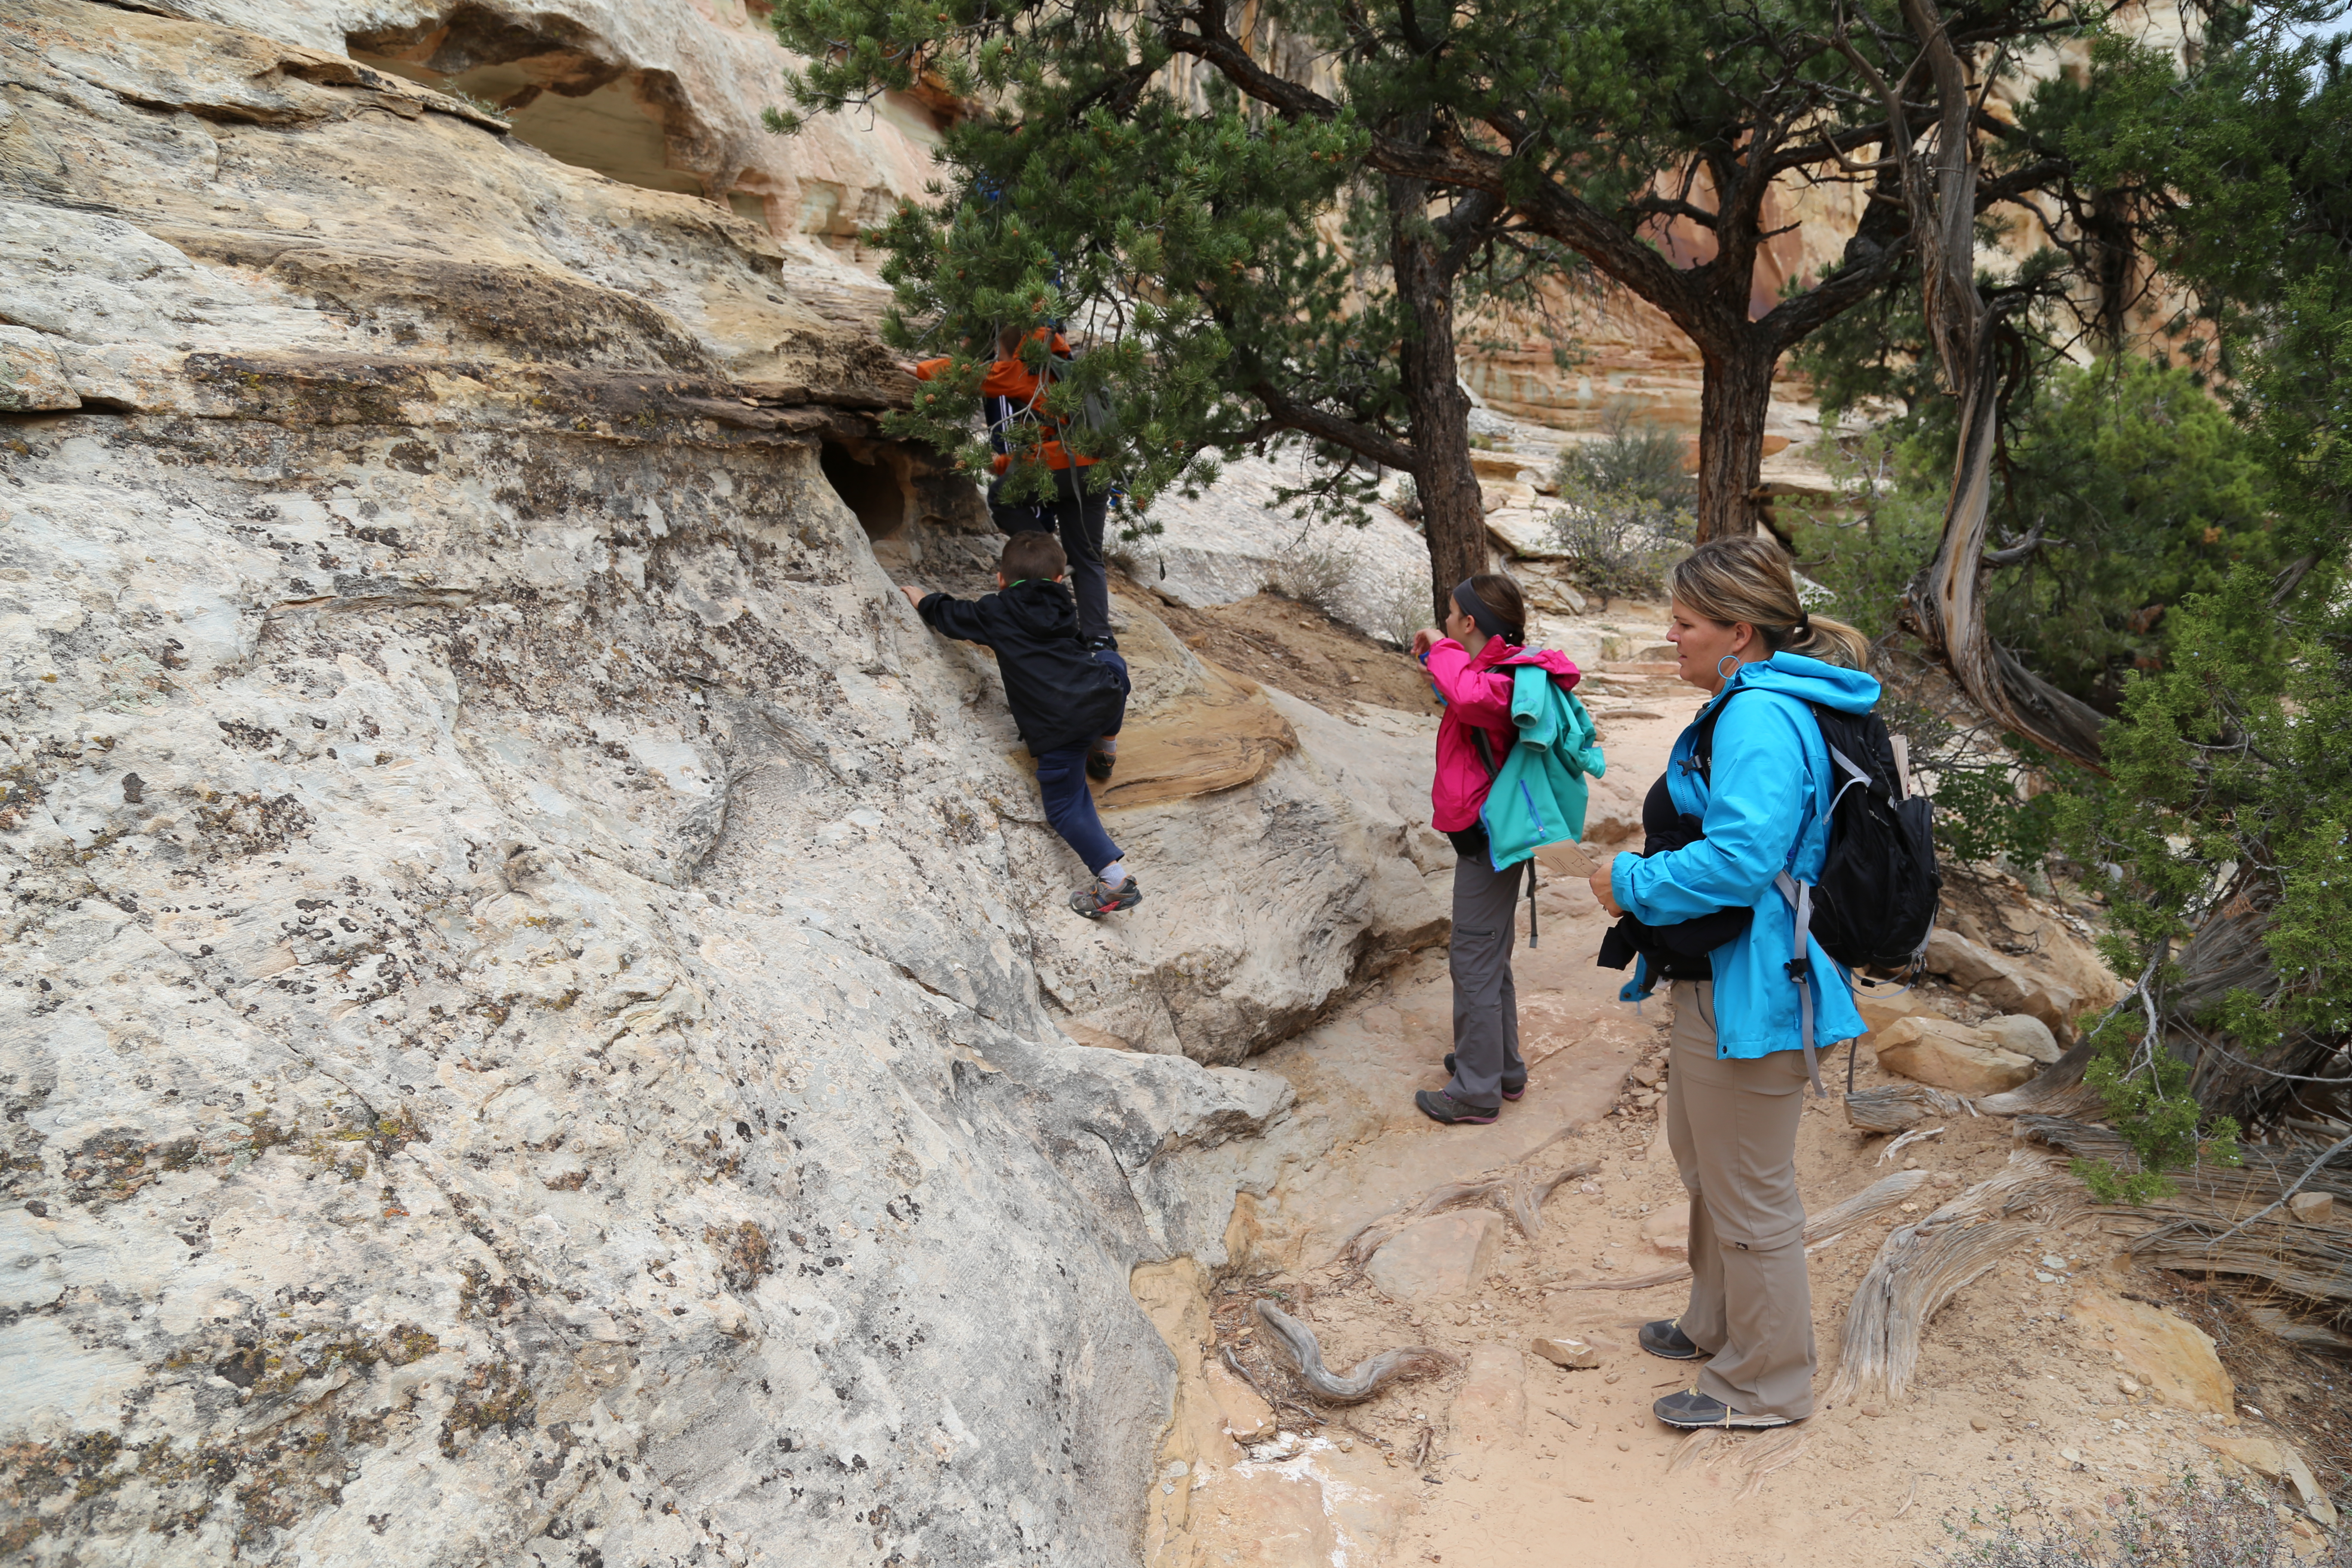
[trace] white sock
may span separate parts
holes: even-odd
[[[1108,888],[1116,889],[1123,885],[1128,875],[1123,859],[1109,862],[1097,875],[1102,884]]]

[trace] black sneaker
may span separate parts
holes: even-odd
[[[1499,1117],[1499,1108],[1481,1108],[1457,1100],[1444,1090],[1421,1090],[1414,1097],[1415,1108],[1433,1121],[1445,1124],[1482,1125],[1495,1122]]]
[[[1654,1413],[1665,1425],[1685,1430],[1705,1427],[1755,1429],[1777,1427],[1792,1424],[1790,1417],[1746,1414],[1693,1389],[1663,1397],[1654,1405]]]
[[[1130,874],[1117,889],[1108,887],[1098,879],[1089,887],[1073,893],[1067,901],[1073,910],[1089,919],[1098,919],[1108,914],[1129,909],[1139,903],[1142,897],[1137,879]]]
[[[1085,771],[1087,776],[1097,781],[1107,781],[1112,776],[1117,758],[1116,752],[1099,750],[1090,750],[1085,762]]]
[[[1684,1360],[1700,1359],[1706,1353],[1678,1328],[1678,1318],[1647,1322],[1642,1325],[1637,1337],[1642,1349],[1649,1353],[1666,1359]]]
[[[1515,1085],[1508,1077],[1502,1079],[1500,1091],[1505,1100],[1517,1101],[1525,1095],[1527,1079],[1522,1076]],[[1448,1053],[1444,1059],[1444,1068],[1450,1077],[1454,1073],[1456,1058],[1454,1053]]]

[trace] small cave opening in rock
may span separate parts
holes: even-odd
[[[667,72],[633,69],[610,55],[593,36],[572,25],[554,22],[544,30],[525,26],[467,4],[440,18],[347,36],[346,49],[354,62],[468,99],[508,120],[511,135],[558,160],[639,187],[709,197],[709,181],[690,165],[695,149],[706,140]]]
[[[879,454],[861,455],[844,443],[829,440],[823,442],[820,457],[821,470],[837,495],[858,520],[871,541],[893,539],[904,527],[908,518],[907,483],[903,475]]]

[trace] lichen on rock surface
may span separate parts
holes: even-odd
[[[877,564],[871,532],[967,526],[971,488],[883,437],[870,412],[899,395],[881,345],[717,202],[625,185],[533,153],[476,108],[231,16],[244,26],[66,0],[29,0],[0,17],[0,333],[51,380],[0,417],[0,845],[8,960],[0,984],[0,1541],[32,1563],[1114,1563],[1133,1560],[1174,1363],[1128,1291],[1132,1267],[1181,1256],[1219,1265],[1228,1215],[1288,1088],[1235,1065],[1316,1014],[1381,955],[1438,929],[1392,786],[1318,749],[1314,725],[1247,786],[1116,813],[1160,899],[1113,938],[1058,909],[1074,872],[985,707],[986,673],[923,631]],[[826,462],[869,469],[898,510],[861,527]],[[1143,1047],[1074,1046],[1063,1025]]]

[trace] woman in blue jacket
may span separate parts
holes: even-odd
[[[1643,996],[1657,977],[1672,981],[1673,1014],[1667,1110],[1668,1142],[1689,1196],[1690,1303],[1680,1318],[1645,1324],[1639,1336],[1645,1351],[1670,1359],[1705,1361],[1691,1389],[1656,1401],[1657,1416],[1675,1426],[1776,1427],[1811,1415],[1815,1353],[1793,1153],[1809,1068],[1802,1047],[1800,984],[1811,987],[1814,1037],[1822,1047],[1864,1033],[1845,973],[1809,937],[1810,979],[1791,981],[1795,912],[1779,879],[1811,884],[1824,862],[1833,774],[1810,702],[1857,713],[1876,703],[1879,683],[1861,670],[1867,645],[1853,628],[1805,613],[1785,553],[1765,537],[1710,541],[1673,570],[1671,641],[1678,646],[1678,677],[1711,694],[1700,715],[1717,710],[1707,770],[1696,767],[1694,723],[1678,740],[1644,816],[1696,818],[1705,834],[1683,847],[1643,857],[1622,854],[1591,879],[1594,894],[1607,910],[1660,927],[1729,910],[1750,914],[1729,942],[1655,976],[1645,961],[1626,993]]]

